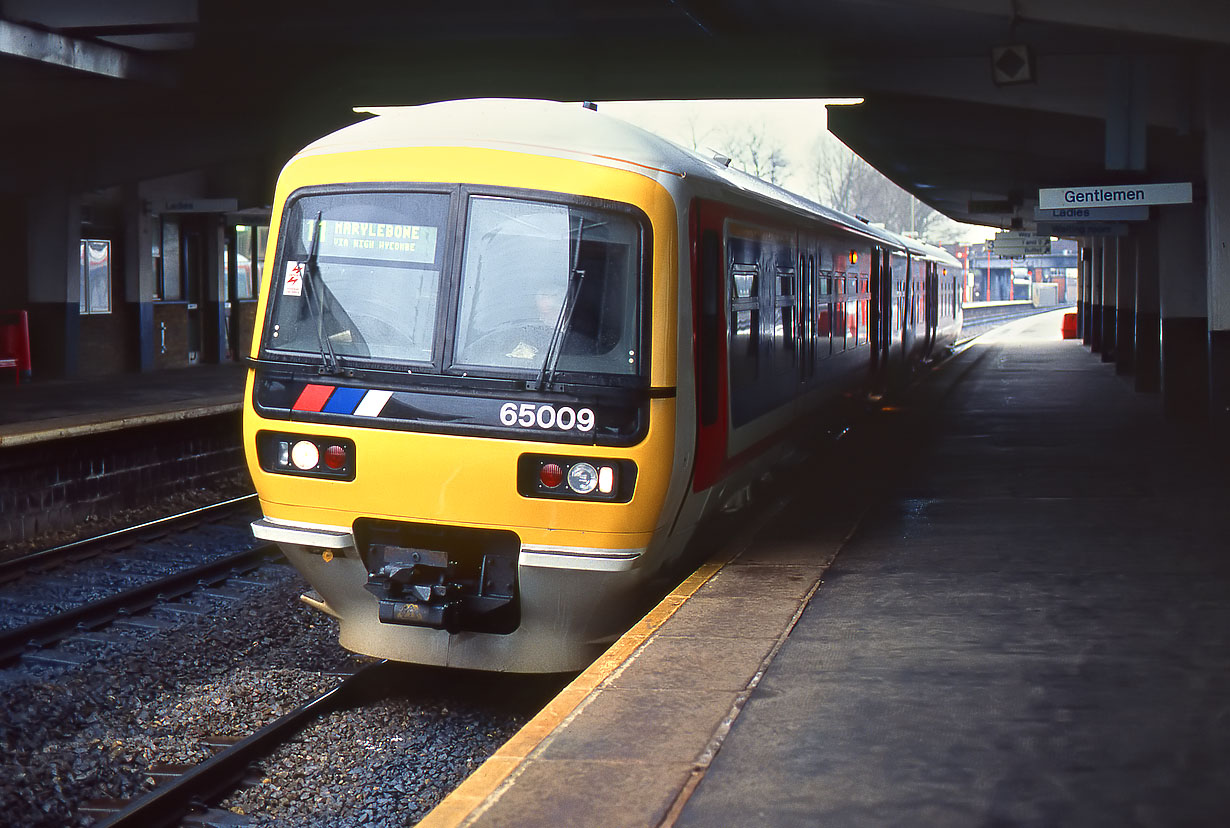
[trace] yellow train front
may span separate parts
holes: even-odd
[[[638,586],[663,562],[663,503],[687,487],[675,480],[676,331],[673,313],[652,312],[675,307],[678,259],[675,203],[653,176],[626,163],[594,163],[562,151],[484,143],[481,110],[469,107],[469,140],[456,146],[446,133],[465,112],[377,117],[323,139],[292,158],[279,178],[262,294],[245,404],[244,440],[264,515],[253,527],[257,537],[277,542],[316,590],[304,600],[339,619],[342,645],[372,656],[450,666],[518,671],[554,671],[581,668],[628,625]],[[519,114],[530,132],[544,127],[533,111]]]
[[[960,328],[959,273],[951,257],[807,201],[627,124],[574,105],[526,101],[462,101],[388,111],[312,143],[288,163],[279,180],[247,391],[243,439],[265,516],[252,527],[258,537],[278,542],[316,590],[304,600],[339,619],[341,644],[354,651],[404,661],[494,670],[557,671],[581,668],[635,619],[648,579],[678,558],[695,529],[716,511],[742,507],[754,483],[786,457],[796,437],[823,427],[822,410],[834,399],[879,387],[950,344]]]

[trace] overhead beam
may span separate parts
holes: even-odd
[[[126,50],[93,41],[79,39],[5,20],[0,20],[0,54],[41,62],[80,72],[125,80],[133,80],[156,83],[169,81],[169,77],[149,60]]]
[[[1163,5],[1153,0],[1002,0],[869,0],[842,0],[863,5],[877,5],[915,10],[928,7],[940,11],[1000,18],[1011,25],[1028,21],[1084,27],[1108,31],[1166,37],[1199,42],[1230,43],[1230,19],[1226,16],[1223,4],[1214,0],[1171,0]]]

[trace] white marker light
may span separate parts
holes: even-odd
[[[302,440],[295,443],[291,450],[291,460],[296,468],[305,471],[315,468],[319,462],[319,450],[315,444],[307,440]]]
[[[603,466],[598,471],[598,482],[597,487],[599,492],[603,494],[611,494],[614,486],[614,468],[609,466]]]

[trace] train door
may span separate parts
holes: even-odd
[[[902,318],[901,334],[902,340],[902,354],[903,364],[908,364],[914,348],[915,330],[915,277],[913,272],[916,265],[913,255],[906,258],[906,267],[903,275]]]
[[[928,354],[932,350],[936,341],[938,322],[939,299],[938,294],[938,266],[933,262],[928,262],[927,270],[925,310],[926,320],[926,346]]]
[[[883,304],[882,296],[884,292],[882,268],[885,264],[881,249],[873,246],[871,253],[870,272],[870,301],[868,326],[870,338],[872,371],[878,372],[883,361],[881,357],[881,349],[883,340],[882,331]]]
[[[814,315],[812,311],[814,304],[814,258],[806,255],[800,250],[798,263],[799,285],[797,309],[798,322],[797,327],[800,342],[798,350],[799,364],[799,379],[802,384],[809,383],[814,375],[815,343]]]

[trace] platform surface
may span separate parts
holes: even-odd
[[[1078,342],[1060,340],[1061,313],[1018,321],[979,339],[896,407],[881,412],[859,430],[837,468],[804,469],[774,508],[749,522],[727,553],[672,595],[420,824],[424,826],[762,826],[1213,825],[1230,821],[1230,477],[1197,434],[1165,422],[1157,398],[1141,395]]]
[[[239,362],[203,365],[172,370],[89,379],[52,380],[14,385],[0,385],[0,447],[41,442],[133,426],[240,410],[247,367]]]

